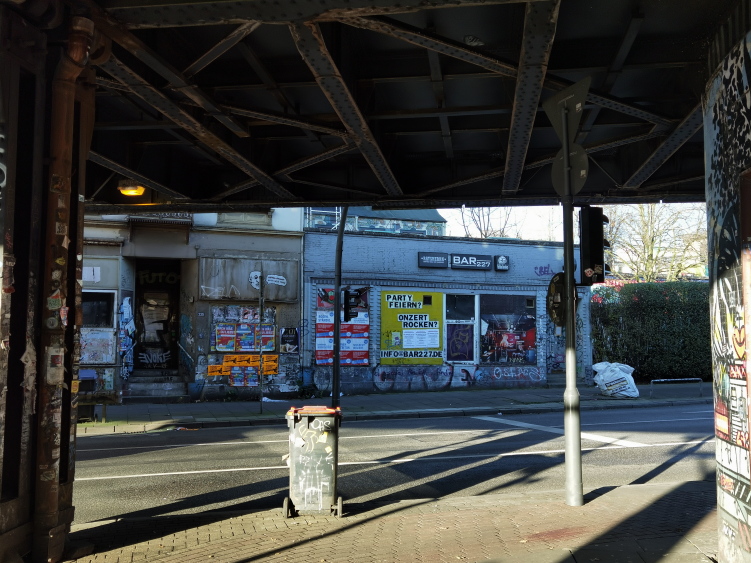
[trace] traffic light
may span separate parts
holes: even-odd
[[[605,278],[605,274],[609,272],[609,268],[605,261],[605,251],[610,248],[609,242],[604,238],[604,225],[610,222],[603,212],[602,208],[585,206],[580,209],[580,245],[581,285],[590,285],[603,282]]]

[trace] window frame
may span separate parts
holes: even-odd
[[[117,298],[118,290],[95,289],[82,289],[82,301],[81,305],[83,310],[84,294],[107,294],[112,295],[112,313],[108,326],[90,326],[83,322],[81,328],[92,329],[117,329],[118,303]]]

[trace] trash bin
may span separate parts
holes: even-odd
[[[289,496],[284,498],[283,509],[284,518],[288,518],[300,513],[327,513],[342,517],[343,511],[343,500],[337,493],[338,431],[341,424],[342,413],[339,407],[334,409],[323,406],[308,406],[300,408],[292,407],[286,414],[289,430],[289,457],[288,461],[290,469]]]

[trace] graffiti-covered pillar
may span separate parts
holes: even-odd
[[[746,335],[751,332],[751,287],[751,147],[751,99],[748,94],[751,83],[751,59],[748,36],[732,48],[708,86],[705,98],[704,122],[706,185],[710,279],[710,312],[712,347],[717,471],[719,560],[723,562],[751,562],[751,463],[749,453],[749,360]]]

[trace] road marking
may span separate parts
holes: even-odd
[[[603,422],[582,424],[582,426],[590,426],[613,425],[636,424],[666,423],[680,421],[690,421],[713,420],[715,417],[694,417],[692,418],[661,419],[652,420],[630,421]]]
[[[556,456],[565,454],[565,449],[550,450],[522,451],[498,454],[490,456],[483,454],[475,454],[452,456],[433,456],[402,458],[391,458],[375,460],[366,460],[347,462],[339,462],[337,466],[378,465],[384,465],[414,462],[437,461],[457,461],[472,459],[486,459],[490,461],[496,461],[508,457],[531,456]],[[285,470],[290,469],[285,465],[280,466],[250,467],[241,468],[215,469],[144,474],[123,475],[88,477],[76,477],[74,481],[103,481],[107,480],[156,477],[237,472],[247,472]],[[704,445],[713,443],[715,439],[713,436],[705,440],[701,440],[682,442],[671,442],[656,444],[640,444],[635,447],[648,448],[684,446],[689,445]],[[596,452],[607,450],[625,449],[633,446],[619,445],[611,445],[592,448],[582,448],[582,452]]]
[[[244,445],[286,443],[290,440],[286,438],[282,440],[246,441],[216,442],[206,443],[182,444],[175,444],[163,445],[157,444],[141,446],[133,446],[102,448],[77,448],[77,452],[117,451],[124,450],[151,449],[163,449],[202,446],[229,446]],[[350,436],[339,436],[339,440],[373,439],[375,438],[406,437],[421,436],[419,437],[476,433],[474,434],[488,432],[485,430],[465,430],[461,431],[431,432],[411,433],[389,434]]]
[[[507,419],[487,416],[478,416],[473,418],[486,421],[491,422],[546,432],[561,435],[565,434],[563,429],[549,426],[544,426],[516,421]],[[581,438],[583,439],[622,446],[627,447],[641,447],[646,444],[612,438],[601,435],[581,432]]]

